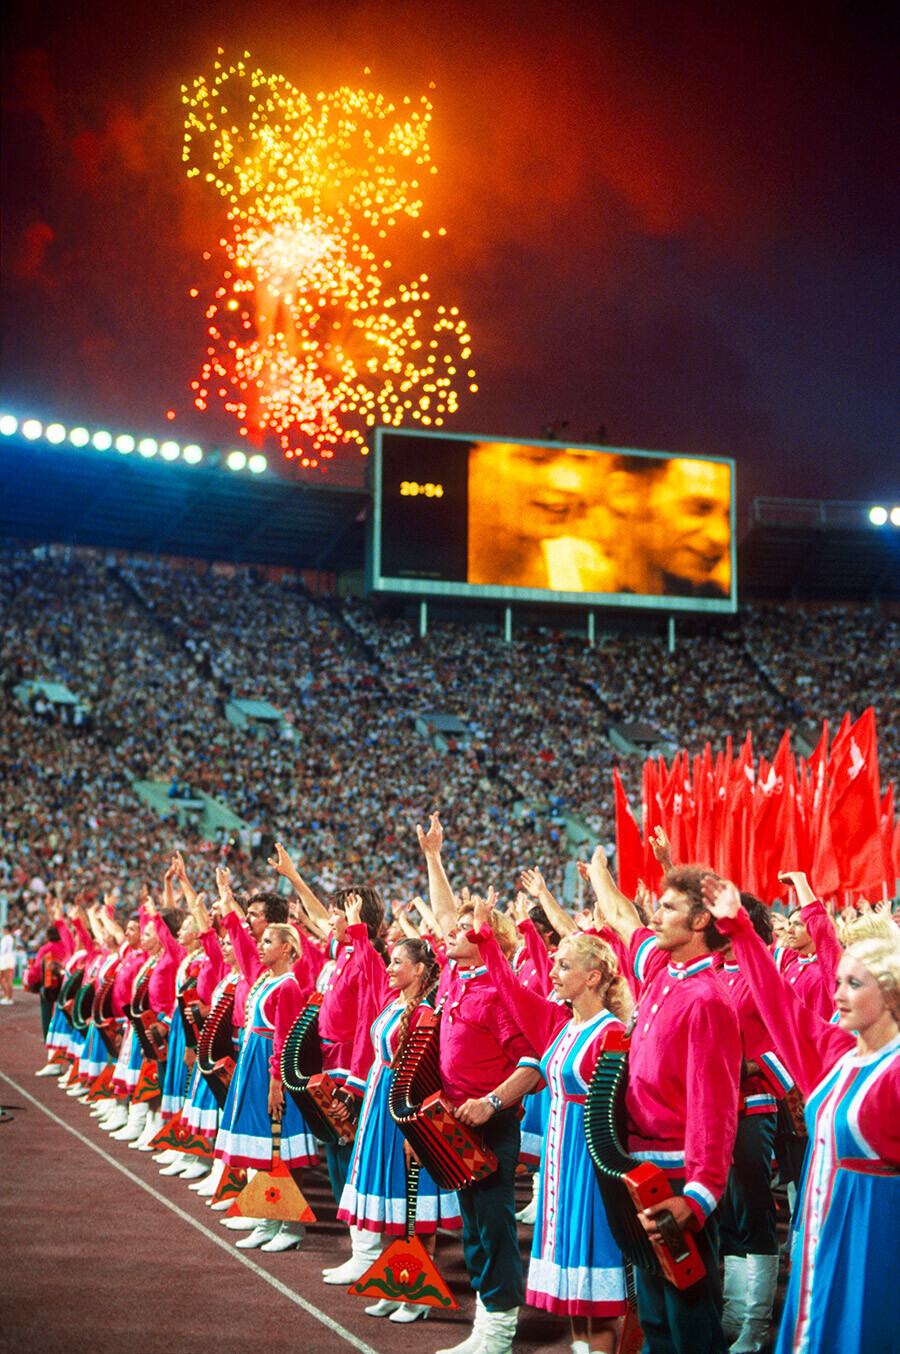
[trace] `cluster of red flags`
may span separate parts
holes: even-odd
[[[763,755],[755,762],[750,731],[735,758],[730,736],[725,750],[713,755],[708,742],[701,755],[677,754],[669,768],[662,757],[644,762],[642,786],[642,835],[615,770],[617,868],[621,890],[633,898],[640,878],[657,895],[662,875],[650,845],[656,825],[664,827],[675,863],[701,862],[767,902],[787,896],[790,889],[777,878],[782,870],[804,870],[817,896],[866,895],[870,900],[893,895],[900,870],[900,821],[895,825],[893,783],[881,795],[874,711],[871,707],[855,722],[846,714],[829,748],[828,723],[824,723],[819,743],[808,760],[793,753],[787,729],[770,764]]]

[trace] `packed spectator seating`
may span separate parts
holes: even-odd
[[[640,758],[622,760],[606,737],[610,720],[647,719],[675,744],[695,752],[752,728],[757,746],[771,754],[786,722],[839,720],[846,708],[877,707],[883,783],[898,774],[897,688],[884,689],[884,654],[900,651],[898,621],[840,607],[799,616],[779,608],[751,612],[680,639],[671,655],[660,638],[629,634],[601,637],[596,647],[548,629],[517,634],[511,644],[483,625],[436,624],[423,639],[410,621],[386,616],[364,600],[318,602],[290,578],[272,582],[248,570],[221,571],[54,549],[7,549],[0,559],[0,681],[0,759],[4,779],[0,887],[20,910],[39,920],[42,886],[100,890],[115,876],[137,884],[157,877],[159,860],[177,844],[190,856],[227,857],[241,887],[268,877],[264,856],[276,838],[290,843],[312,885],[325,894],[352,874],[372,880],[392,899],[423,890],[424,876],[411,825],[437,807],[455,827],[454,877],[511,890],[521,866],[537,863],[557,886],[568,855],[564,819],[569,814],[606,843],[614,839],[611,767],[618,764],[634,808],[640,808]],[[174,780],[220,799],[254,830],[253,842],[206,841],[143,808],[131,790],[134,779]],[[17,683],[40,679],[65,683],[88,715],[78,728],[14,700]],[[236,728],[225,717],[226,702],[239,697],[268,701],[284,714],[287,725],[269,736]],[[438,710],[461,715],[475,737],[443,751],[415,728],[415,717]],[[498,878],[483,879],[489,861]]]

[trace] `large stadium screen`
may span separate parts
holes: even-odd
[[[373,507],[368,580],[373,590],[415,594],[722,611],[736,609],[733,461],[614,449],[377,429],[371,462]]]

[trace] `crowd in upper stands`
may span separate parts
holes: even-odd
[[[487,862],[510,888],[523,861],[534,860],[557,886],[568,858],[566,817],[603,842],[614,841],[612,766],[618,765],[633,806],[639,813],[641,757],[622,757],[607,738],[610,722],[640,720],[653,724],[670,744],[697,753],[708,739],[715,750],[751,727],[757,747],[771,755],[786,724],[814,726],[875,705],[883,784],[900,770],[897,684],[885,683],[884,655],[900,652],[900,620],[865,610],[837,607],[806,613],[778,608],[750,610],[679,639],[672,654],[661,638],[636,634],[600,636],[596,645],[548,629],[515,634],[512,644],[484,625],[439,623],[420,639],[416,625],[356,599],[318,601],[290,577],[273,581],[246,569],[225,571],[48,548],[31,551],[9,547],[0,556],[0,766],[4,787],[0,839],[0,886],[18,915],[39,925],[42,892],[62,879],[67,889],[101,890],[105,869],[124,865],[135,890],[173,843],[173,825],[138,802],[134,780],[172,782],[211,794],[248,824],[250,832],[204,841],[188,826],[174,833],[185,854],[224,857],[244,888],[268,878],[264,859],[275,837],[290,842],[320,893],[336,888],[346,864],[361,861],[389,898],[403,899],[425,888],[421,862],[409,845],[408,823],[438,808],[457,824],[454,874],[484,888]],[[286,717],[268,736],[228,722],[225,705],[236,697],[267,701]],[[77,698],[77,719],[44,701],[24,704],[12,694],[19,683],[43,679],[64,684]],[[471,732],[443,746],[414,725],[439,712],[456,714]]]

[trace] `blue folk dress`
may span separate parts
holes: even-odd
[[[89,1026],[85,1043],[79,1062],[79,1078],[93,1081],[101,1075],[110,1061],[109,1052],[97,1025],[92,1021]],[[106,956],[100,965],[94,980],[96,993],[99,992],[111,968],[119,962],[118,950]]]
[[[266,971],[253,984],[247,999],[243,1041],[216,1140],[215,1154],[231,1166],[268,1170],[272,1160],[272,1133],[268,1105],[270,1069],[278,988],[286,982],[297,982],[292,973],[276,976]],[[316,1164],[317,1157],[315,1141],[292,1097],[285,1097],[280,1148],[281,1159],[291,1168],[297,1169]]]
[[[170,1119],[179,1113],[184,1105],[191,1076],[185,1062],[186,1043],[184,1025],[176,999],[186,988],[192,967],[195,971],[200,963],[197,955],[186,955],[179,964],[175,979],[176,1004],[168,1021],[169,1026],[168,1051],[163,1076],[161,1110],[164,1119]]]
[[[900,1147],[900,1034],[877,1052],[860,1057],[854,1050],[843,1056],[810,1095],[805,1111],[809,1136],[799,1234],[775,1354],[900,1354],[900,1319],[897,1307],[897,1220],[900,1215],[900,1149],[891,1161],[882,1159],[871,1140],[874,1128],[883,1139],[886,1129]]]
[[[530,1305],[556,1313],[577,1316],[611,1317],[626,1311],[623,1259],[611,1235],[585,1140],[584,1105],[597,1058],[597,1044],[605,1029],[619,1024],[609,1012],[603,1011],[582,1024],[566,1023],[543,1056],[541,1069],[551,1095],[542,1155],[538,1211],[528,1275],[526,1299]]]
[[[390,1064],[396,1050],[396,1034],[405,1006],[401,998],[390,1004],[376,1019],[371,1029],[375,1058],[368,1074],[353,1153],[337,1216],[351,1226],[398,1237],[406,1234],[406,1168],[402,1135],[391,1117],[388,1102],[393,1073]],[[439,1228],[458,1228],[462,1223],[455,1191],[439,1191],[434,1178],[422,1167],[419,1174],[415,1232],[420,1235],[433,1233]]]
[[[195,1060],[182,1117],[185,1124],[195,1132],[204,1137],[215,1138],[221,1119],[218,1103],[207,1080],[201,1073],[199,1067],[199,1060]],[[235,973],[229,973],[218,983],[211,996],[209,1006],[210,1011],[214,1010],[216,1005],[230,984],[235,984]]]

